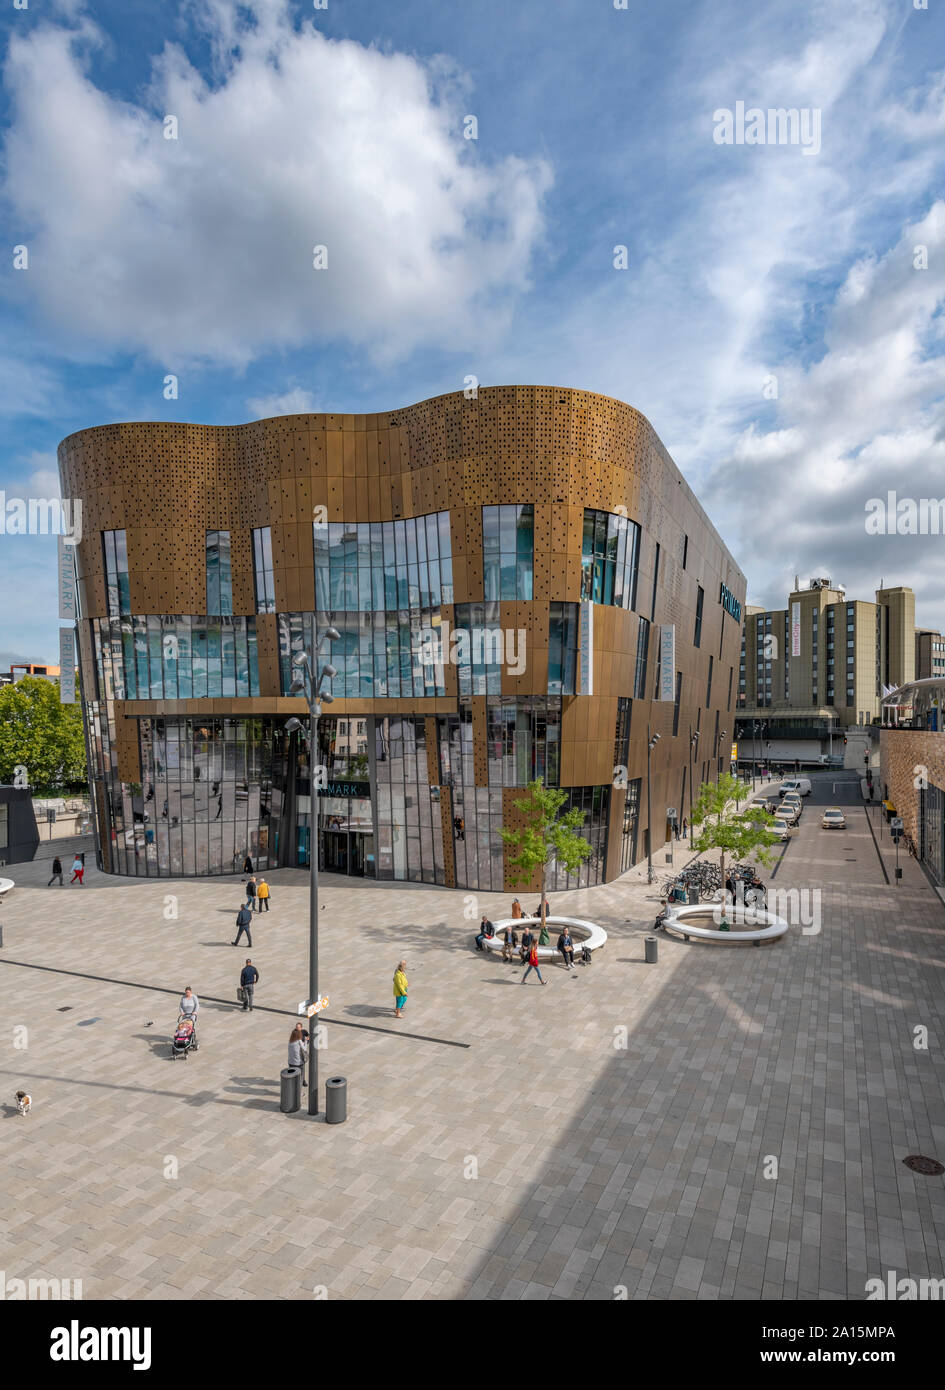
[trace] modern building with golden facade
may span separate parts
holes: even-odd
[[[320,866],[327,871],[490,890],[512,887],[499,828],[514,824],[516,791],[538,775],[583,809],[592,852],[579,883],[612,880],[647,855],[646,756],[649,735],[660,734],[651,757],[650,799],[654,851],[666,840],[668,810],[687,817],[694,787],[729,765],[746,579],[646,419],[628,404],[576,389],[510,386],[442,396],[384,414],[287,416],[234,426],[146,423],[93,427],[66,438],[58,449],[63,497],[83,500],[83,534],[76,548],[82,695],[88,727],[101,867],[114,874],[164,876],[233,873],[250,857],[257,868],[308,864],[314,817]],[[313,761],[288,719],[307,717],[307,703],[290,693],[293,657],[331,624],[341,636],[322,649],[336,670]],[[561,870],[550,886],[576,886]]]

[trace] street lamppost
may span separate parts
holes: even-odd
[[[322,665],[316,676],[321,648],[325,640],[340,641],[340,633],[330,625],[322,633],[314,647],[314,653],[304,649],[295,655],[292,663],[295,674],[289,693],[305,695],[309,710],[309,725],[308,736],[310,781],[309,842],[310,875],[309,922],[309,1003],[318,1001],[318,833],[316,784],[318,748],[318,725],[322,703],[332,703],[334,697],[322,684],[337,675],[337,669],[329,663]],[[318,1115],[318,1081],[317,1050],[313,1033],[310,1043],[308,1114],[312,1116]],[[287,733],[304,732],[302,722],[293,716],[285,723]]]
[[[690,849],[694,849],[694,832],[692,810],[694,800],[692,783],[693,777],[693,753],[699,738],[699,730],[693,731],[690,726],[689,751],[689,806],[690,814],[689,819]]]
[[[648,884],[652,884],[653,880],[652,851],[652,832],[650,786],[650,758],[652,750],[661,737],[659,732],[650,737],[650,727],[648,723],[647,733],[648,737],[647,752],[647,834]]]

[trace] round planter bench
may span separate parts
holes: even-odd
[[[0,877],[0,897],[5,895],[15,887],[15,882],[11,879],[3,877]]]
[[[581,949],[586,946],[591,952],[602,949],[607,940],[607,932],[597,924],[587,920],[557,915],[549,915],[544,919],[553,940],[548,946],[538,946],[538,957],[540,962],[562,959],[555,944],[561,928],[565,926],[569,928],[575,948],[575,956],[579,955]],[[533,933],[537,936],[542,924],[539,917],[504,918],[494,923],[496,936],[484,939],[483,946],[500,954],[503,948],[502,933],[510,926],[519,938],[525,925],[538,929]],[[517,954],[520,947],[514,947],[513,951]]]
[[[773,940],[785,935],[790,925],[785,919],[766,909],[752,908],[746,924],[742,910],[729,910],[726,914],[730,921],[730,931],[721,931],[714,921],[714,909],[701,904],[690,906],[684,905],[671,909],[663,924],[663,929],[687,940],[694,938],[716,942],[727,945],[749,942],[757,946],[764,940]]]

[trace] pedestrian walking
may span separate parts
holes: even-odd
[[[395,1016],[399,1018],[402,1016],[406,1002],[408,990],[408,980],[405,972],[406,960],[401,960],[398,965],[393,977],[393,990],[395,1002]]]
[[[252,911],[255,907],[257,887],[255,878],[251,875],[245,885],[247,896],[246,906]]]
[[[264,877],[260,877],[257,889],[258,911],[262,912],[264,908],[268,913],[270,900],[270,888]]]
[[[243,872],[251,876],[254,872],[253,867],[252,860],[248,852],[244,859],[243,866]]]
[[[181,998],[179,1006],[179,1011],[180,1015],[194,1019],[199,1011],[199,1001],[197,997],[190,986],[187,986]]]
[[[297,1068],[301,1071],[301,1085],[306,1088],[308,1084],[305,1078],[305,1068],[308,1052],[307,1042],[310,1034],[298,1022],[290,1035],[288,1049],[288,1067]]]
[[[243,1002],[243,1011],[252,1011],[254,1007],[254,989],[259,977],[258,971],[248,957],[240,976],[240,984]]]
[[[247,939],[247,944],[252,948],[251,931],[252,914],[248,906],[242,905],[237,914],[236,923],[238,931],[237,938],[230,944],[236,947],[239,943],[241,937],[245,931]]]
[[[545,982],[541,975],[538,962],[538,950],[537,945],[533,944],[530,951],[528,959],[528,965],[522,977],[523,985],[533,968],[535,971],[539,981],[543,986]]]
[[[54,859],[52,867],[52,875],[46,886],[51,886],[55,879],[58,878],[60,886],[64,886],[62,864],[60,859],[57,855]]]
[[[70,880],[70,887],[78,877],[80,887],[84,885],[83,879],[84,873],[84,863],[77,854],[72,865],[72,877]]]

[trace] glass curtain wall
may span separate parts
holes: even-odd
[[[411,716],[386,716],[375,720],[374,741],[377,807],[377,878],[445,884],[440,787],[430,785],[430,771],[436,776],[436,747],[427,748],[425,718]]]
[[[484,584],[484,597],[486,601],[509,600],[531,600],[533,596],[534,526],[534,504],[509,504],[482,507]]]
[[[635,607],[641,528],[624,516],[585,508],[583,528],[581,600],[631,609]]]
[[[233,614],[232,590],[231,547],[229,530],[213,530],[206,532],[206,570],[207,614],[228,616]]]
[[[212,617],[137,615],[91,621],[100,699],[169,699],[246,697],[260,695],[257,639],[255,618],[238,616]]]
[[[143,782],[139,785],[119,784],[116,777],[108,785],[114,866],[116,872],[142,876],[181,876],[239,872],[248,853],[256,870],[275,867],[278,861],[278,831],[287,776],[287,740],[280,721],[269,719],[192,719],[141,719],[140,734]]]

